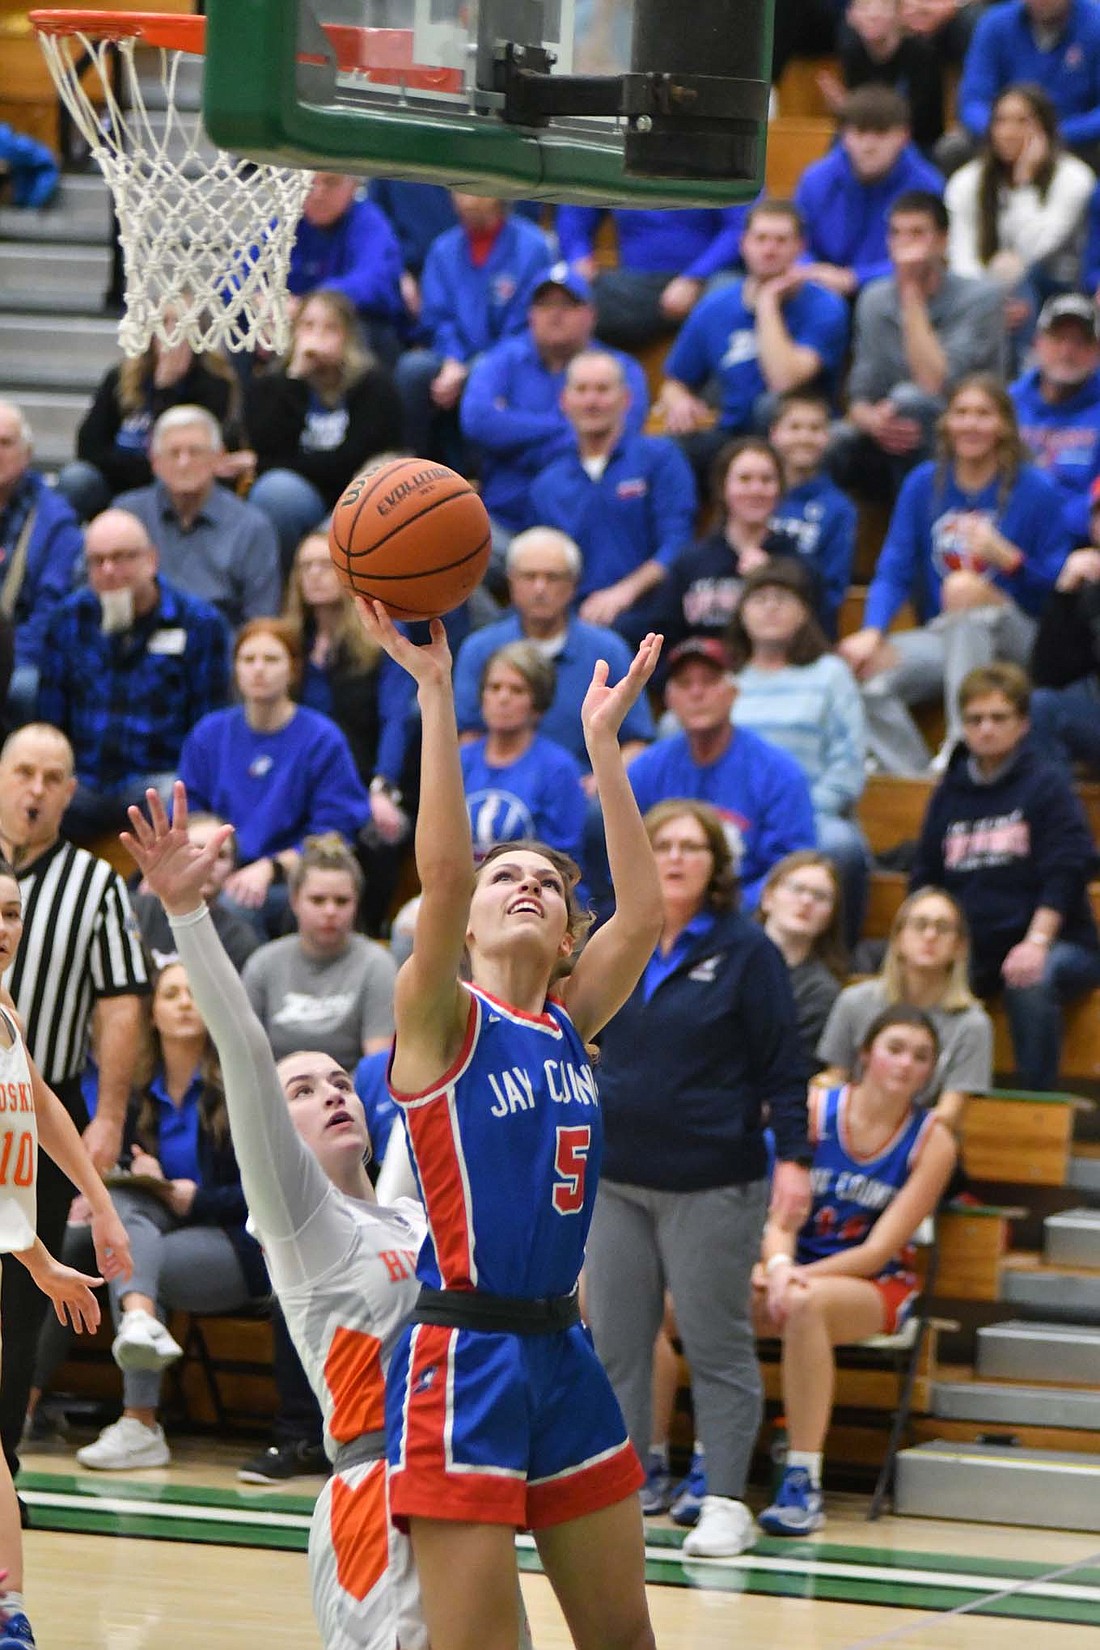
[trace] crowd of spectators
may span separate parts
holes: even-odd
[[[291,266],[292,339],[284,359],[238,361],[160,345],[108,371],[81,426],[74,457],[52,481],[33,466],[33,434],[19,406],[0,403],[0,653],[8,724],[61,751],[51,797],[37,755],[21,778],[25,830],[45,811],[73,843],[93,847],[146,791],[186,780],[195,832],[236,827],[205,898],[276,1051],[317,1046],[353,1069],[387,1130],[379,1057],[391,1033],[394,960],[383,946],[418,806],[412,684],[366,637],[326,554],[326,519],[347,479],[369,463],[406,451],[448,462],[476,480],[492,520],[494,556],[484,586],[448,623],[474,849],[529,835],[575,855],[597,912],[605,915],[610,882],[579,712],[597,659],[619,680],[647,629],[667,635],[656,691],[622,726],[630,781],[662,857],[670,926],[692,942],[648,975],[606,1039],[600,1078],[609,1120],[609,1178],[596,1213],[591,1280],[597,1335],[641,1448],[648,1446],[650,1360],[664,1305],[654,1258],[669,1269],[718,1498],[740,1498],[759,1393],[750,1378],[731,1408],[725,1371],[745,1364],[746,1314],[693,1298],[693,1258],[727,1205],[757,1235],[761,1107],[793,1097],[779,1159],[805,1156],[804,1079],[823,1065],[838,1083],[853,1077],[883,1009],[927,1016],[925,1104],[956,1128],[966,1092],[990,1082],[989,1020],[978,998],[1003,996],[1023,1085],[1057,1087],[1063,1003],[1100,984],[1100,942],[1087,895],[1096,849],[1074,788],[1075,768],[1100,777],[1100,191],[1100,9],[1095,0],[1000,0],[976,18],[953,0],[850,0],[838,37],[833,6],[781,0],[777,40],[797,25],[840,58],[820,86],[838,121],[835,148],[805,169],[792,199],[698,212],[614,211],[617,261],[604,259],[598,209],[532,215],[496,198],[318,173],[308,196]],[[113,1297],[128,1423],[82,1453],[86,1466],[112,1468],[168,1459],[156,1414],[159,1372],[181,1353],[161,1322],[170,1305],[245,1305],[258,1294],[214,1070],[156,901],[135,890],[136,922],[159,977],[124,1143],[138,1183],[124,1204],[143,1270]],[[718,1052],[676,1006],[702,933],[729,936],[739,1031],[721,1022],[750,1120],[718,1186],[695,1183],[690,1130],[666,1159],[668,1095],[651,1082],[655,1150],[647,1149],[632,1070],[682,1057],[714,1069]],[[933,778],[935,785],[880,975],[845,990],[846,954],[860,943],[872,858],[855,815],[868,771]],[[283,1334],[277,1440],[248,1470],[263,1480],[319,1465],[320,1419]],[[859,506],[890,509],[867,591],[853,589]],[[657,1215],[686,1189],[701,1222],[670,1238]],[[197,1254],[211,1259],[202,1301],[176,1285]],[[945,118],[946,71],[961,63],[956,127]],[[621,1312],[624,1255],[646,1274]],[[746,1291],[751,1244],[728,1279],[730,1301]]]

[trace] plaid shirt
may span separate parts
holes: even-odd
[[[184,737],[200,718],[226,702],[229,680],[229,636],[224,620],[211,605],[181,592],[159,578],[159,602],[128,631],[111,635],[102,633],[100,600],[87,587],[68,598],[53,615],[45,635],[37,716],[63,729],[74,746],[78,779],[91,788],[108,793],[148,774],[175,772]]]

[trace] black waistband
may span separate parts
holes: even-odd
[[[412,1318],[414,1322],[480,1331],[526,1335],[552,1333],[567,1329],[581,1322],[577,1291],[567,1296],[535,1299],[500,1296],[477,1291],[441,1290],[421,1287]]]

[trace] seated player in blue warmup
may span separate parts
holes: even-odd
[[[577,1646],[612,1645],[655,1650],[646,1602],[644,1541],[638,1495],[644,1477],[608,1382],[580,1320],[576,1292],[602,1156],[601,1113],[586,1045],[631,993],[661,932],[661,902],[655,862],[623,768],[618,737],[624,714],[653,674],[661,638],[647,635],[625,679],[612,689],[598,665],[581,713],[605,818],[618,907],[563,980],[586,924],[573,893],[578,871],[564,856],[537,844],[501,844],[473,876],[445,630],[434,620],[429,645],[418,649],[397,632],[381,607],[362,604],[367,629],[417,680],[425,785],[416,830],[417,869],[423,891],[413,951],[397,978],[390,1090],[404,1114],[430,1231],[416,1263],[422,1287],[412,1324],[395,1349],[387,1389],[391,1515],[409,1528],[433,1650],[515,1650],[518,1626],[515,1530],[529,1526]]]
[[[461,747],[461,766],[475,856],[479,860],[495,842],[523,839],[539,840],[580,862],[586,810],[580,765],[571,753],[538,732],[540,720],[553,698],[554,666],[531,641],[513,641],[496,650],[483,665],[480,684],[481,718],[487,730],[485,736]]]
[[[617,243],[616,267],[599,273],[595,256],[595,235],[605,211],[599,207],[559,207],[556,226],[561,254],[582,277],[595,282],[599,336],[603,342],[634,350],[676,329],[690,313],[712,275],[736,267],[746,208],[669,210],[649,209],[618,209],[611,212]]]
[[[627,434],[629,392],[620,362],[607,352],[591,350],[575,357],[567,369],[562,405],[576,435],[572,450],[547,466],[534,481],[529,492],[528,524],[559,527],[577,543],[585,560],[578,592],[580,617],[589,623],[612,626],[631,643],[643,632],[654,609],[654,594],[692,535],[697,497],[690,467],[675,443],[666,438]]]
[[[848,307],[843,299],[807,278],[798,265],[806,247],[801,213],[791,203],[762,200],[750,207],[741,244],[746,274],[702,299],[684,325],[666,361],[660,404],[669,434],[684,439],[697,471],[704,474],[716,451],[729,436],[766,428],[774,408],[774,395],[811,384],[835,394],[848,340]],[[712,378],[719,388],[718,428],[712,428],[712,410],[701,394]]]
[[[830,432],[830,409],[826,397],[807,390],[794,390],[780,397],[768,438],[782,461],[785,488],[771,516],[772,529],[795,538],[799,552],[818,580],[817,614],[827,635],[835,641],[840,607],[851,583],[856,544],[857,512],[850,498],[836,486],[822,466]]]
[[[469,740],[486,730],[481,711],[481,682],[488,659],[507,643],[525,640],[535,645],[554,668],[553,696],[539,723],[539,734],[569,751],[581,766],[586,793],[591,794],[593,782],[579,714],[597,659],[606,661],[612,686],[628,673],[631,655],[621,636],[606,627],[588,624],[571,611],[584,561],[576,544],[559,529],[537,527],[516,536],[509,546],[505,562],[513,608],[497,622],[477,629],[464,639],[455,660],[454,689],[459,736]],[[627,764],[654,736],[653,719],[646,696],[640,697],[627,714],[622,727],[622,757]]]
[[[697,637],[684,640],[670,655],[665,701],[684,731],[659,740],[630,764],[629,781],[642,812],[671,797],[708,801],[723,818],[739,865],[742,909],[752,912],[758,901],[762,882],[770,868],[790,851],[816,846],[814,811],[807,779],[795,758],[746,728],[735,728],[730,720],[738,689],[728,648],[715,637]]]
[[[358,195],[362,182],[355,176],[323,171],[314,174],[297,229],[287,280],[288,292],[300,299],[319,288],[343,293],[353,305],[372,351],[389,367],[395,362],[406,330],[406,315],[400,287],[402,260],[398,240],[381,207]]]
[[[934,1212],[950,1180],[957,1153],[952,1135],[937,1113],[920,1107],[916,1097],[933,1074],[940,1046],[935,1027],[921,1010],[898,1004],[875,1017],[862,1043],[859,1076],[850,1086],[810,1093],[812,1212],[797,1236],[769,1220],[756,1273],[758,1334],[782,1337],[782,1398],[788,1436],[786,1468],[776,1499],[758,1518],[767,1534],[803,1537],[825,1524],[821,1484],[823,1447],[831,1416],[834,1381],[834,1347],[900,1329],[919,1289],[910,1245],[922,1221]]]
[[[473,366],[462,398],[460,416],[461,430],[473,447],[481,482],[481,496],[494,523],[494,542],[523,528],[528,518],[528,490],[543,467],[574,448],[574,432],[561,403],[566,371],[572,359],[592,345],[597,316],[591,287],[564,262],[559,262],[549,270],[532,293],[526,331],[507,338],[486,351]],[[632,435],[641,433],[650,407],[646,374],[636,358],[609,350],[621,364],[630,397],[625,429]]]

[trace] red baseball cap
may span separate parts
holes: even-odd
[[[717,637],[707,636],[691,636],[679,643],[671,652],[668,659],[667,674],[672,676],[681,664],[697,660],[705,662],[722,672],[731,671],[733,667],[731,655],[724,641]]]

